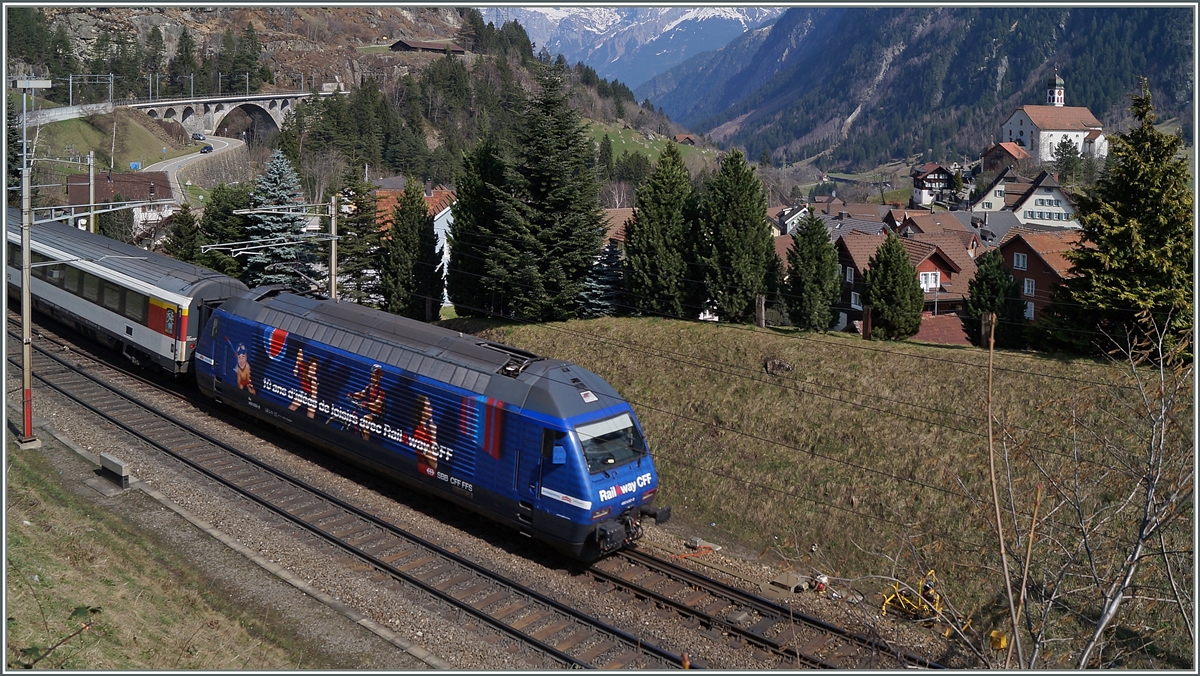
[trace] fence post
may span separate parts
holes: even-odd
[[[871,340],[872,326],[871,318],[872,312],[872,306],[868,305],[863,305],[863,340]]]
[[[756,326],[759,328],[765,328],[765,295],[761,294],[757,294],[755,301],[755,314]]]

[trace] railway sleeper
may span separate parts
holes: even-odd
[[[577,626],[575,631],[561,638],[553,644],[553,647],[562,652],[569,650],[583,641],[595,635],[591,630]]]
[[[514,629],[521,631],[551,614],[549,610],[543,609],[537,609],[511,622],[510,626]]]
[[[617,646],[616,642],[606,639],[589,648],[576,657],[581,661],[591,663],[598,657]]]

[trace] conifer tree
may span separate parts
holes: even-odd
[[[884,242],[870,260],[864,283],[865,289],[864,302],[871,307],[872,338],[889,340],[902,340],[916,334],[920,327],[924,300],[924,295],[919,282],[915,266],[911,263],[906,249],[898,236],[890,232]]]
[[[610,241],[605,247],[589,274],[582,295],[580,317],[591,318],[627,314],[628,305],[625,299],[625,286],[623,281],[620,251],[617,245]]]
[[[1059,173],[1058,181],[1064,185],[1073,183],[1080,168],[1082,162],[1078,148],[1073,141],[1064,137],[1059,143],[1055,145],[1053,151],[1055,172]]]
[[[416,271],[420,233],[428,218],[428,209],[423,196],[423,187],[409,175],[406,181],[405,188],[393,211],[390,226],[384,235],[384,243],[378,267],[380,271],[380,291],[383,299],[381,307],[388,312],[417,319],[424,320],[424,302],[421,298],[419,317],[413,311],[416,304]]]
[[[179,260],[197,265],[201,264],[201,246],[205,243],[196,219],[188,202],[184,201],[172,215],[172,224],[170,232],[163,246],[165,253]]]
[[[794,325],[802,329],[824,331],[832,325],[834,316],[833,307],[841,292],[841,281],[837,253],[823,219],[811,213],[801,220],[792,236],[792,244],[788,251],[788,295],[787,302],[789,317]]]
[[[614,168],[614,158],[611,137],[606,133],[603,137],[599,145],[599,154],[598,158],[599,172],[600,179],[607,180],[612,177]]]
[[[134,218],[132,209],[124,209],[113,211],[99,214],[97,218],[99,234],[123,242],[132,243],[134,234]],[[129,200],[119,193],[113,195],[111,202],[116,203],[125,202]]]
[[[445,269],[443,263],[443,250],[438,243],[433,214],[429,213],[428,206],[423,197],[421,200],[426,209],[425,217],[420,221],[417,233],[413,275],[413,292],[406,315],[422,321],[431,322],[438,318],[445,293]]]
[[[248,209],[250,205],[251,184],[228,185],[222,182],[210,193],[199,224],[202,236],[209,244],[230,244],[248,240],[247,230],[248,216],[232,213],[236,210]],[[239,259],[232,256],[227,249],[212,249],[201,254],[200,265],[228,275],[241,278],[242,265]]]
[[[585,278],[601,246],[603,232],[598,185],[592,164],[593,148],[579,114],[569,106],[564,69],[551,66],[538,67],[538,92],[528,103],[516,137],[515,160],[512,170],[516,198],[514,208],[501,211],[503,230],[498,233],[497,243],[511,242],[514,250],[504,253],[505,245],[499,246],[509,275],[515,275],[508,287],[520,296],[510,299],[508,310],[519,317],[542,320],[562,320],[577,316],[579,299]],[[537,272],[531,277],[524,272],[531,266]]]
[[[458,200],[451,206],[453,219],[449,234],[450,254],[447,275],[448,293],[458,316],[492,316],[502,313],[495,291],[495,280],[488,275],[489,253],[496,242],[495,233],[499,232],[499,205],[503,203],[508,192],[507,167],[491,137],[486,135],[464,157],[462,170],[456,183]]]
[[[1066,254],[1076,274],[1065,281],[1048,313],[1057,342],[1082,350],[1098,348],[1106,352],[1114,347],[1111,339],[1123,340],[1126,330],[1145,331],[1146,312],[1163,327],[1169,319],[1168,331],[1179,334],[1193,327],[1193,196],[1187,159],[1181,155],[1182,138],[1155,130],[1155,117],[1148,82],[1142,77],[1142,93],[1133,97],[1131,111],[1138,125],[1126,132],[1110,136],[1107,166],[1095,188],[1079,198],[1076,221],[1082,228],[1082,244]]]
[[[697,261],[703,272],[708,299],[713,310],[722,321],[747,322],[754,319],[756,295],[766,292],[765,283],[770,262],[768,255],[774,255],[770,226],[766,218],[766,198],[762,184],[740,149],[735,148],[722,159],[719,170],[707,183],[700,202],[699,217],[702,233]]]
[[[982,334],[981,318],[990,311],[996,314],[995,341],[996,347],[1015,348],[1022,347],[1025,323],[1023,302],[1020,298],[1020,286],[1005,267],[1002,254],[998,248],[993,248],[976,260],[978,270],[968,284],[969,296],[965,302],[962,320],[964,330],[973,344],[982,347],[987,347],[987,337]]]
[[[638,205],[632,217],[625,225],[625,247],[624,278],[633,305],[641,312],[676,317],[683,317],[684,281],[687,270],[685,258],[686,232],[693,227],[694,206],[689,174],[675,145],[668,144],[649,180],[637,191]]]
[[[373,304],[378,301],[379,271],[377,267],[382,245],[381,229],[377,218],[376,199],[370,184],[365,183],[357,169],[348,169],[344,177],[343,189],[339,194],[339,202],[345,211],[339,214],[338,227],[338,274],[342,297],[357,304]]]
[[[307,218],[301,214],[254,213],[247,219],[246,232],[248,240],[262,240],[270,246],[256,250],[245,263],[242,280],[250,287],[268,284],[286,284],[305,289],[314,284],[319,274],[315,268],[315,257],[309,244],[300,241]],[[286,209],[304,204],[299,180],[294,170],[282,152],[274,150],[265,173],[257,178],[250,202],[251,209]]]

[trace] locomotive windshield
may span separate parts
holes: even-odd
[[[613,468],[639,458],[647,452],[642,437],[629,414],[622,414],[614,418],[576,427],[590,474]]]

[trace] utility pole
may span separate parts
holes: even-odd
[[[244,74],[246,86],[246,95],[249,96],[249,76],[248,72],[245,72]]]
[[[331,299],[337,300],[337,281],[336,277],[337,271],[337,216],[340,205],[339,202],[339,196],[336,192],[331,198],[330,211],[330,261],[329,265],[330,273],[330,290],[329,294]]]
[[[223,76],[224,75],[218,72],[218,95],[222,94],[221,93],[221,80]]]
[[[89,209],[88,228],[90,232],[97,233],[95,207],[95,184],[94,161],[94,150],[90,150],[88,157],[89,183]]]
[[[32,220],[31,185],[31,164],[28,151],[27,128],[27,94],[29,90],[47,89],[53,85],[50,79],[37,80],[26,77],[15,81],[15,87],[22,92],[22,163],[21,206],[22,210],[21,231],[21,292],[20,296],[22,337],[22,392],[23,426],[17,445],[23,449],[39,448],[42,442],[34,436],[33,425],[32,402],[31,307],[31,295],[30,291],[32,256],[30,243]]]

